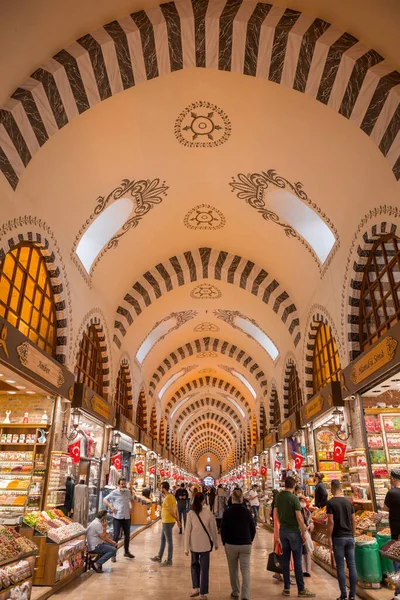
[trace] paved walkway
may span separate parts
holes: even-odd
[[[54,596],[55,600],[140,600],[186,600],[191,592],[190,559],[185,556],[183,549],[183,536],[179,535],[176,526],[174,530],[174,559],[172,567],[162,568],[148,559],[158,551],[161,526],[159,522],[135,537],[131,543],[131,550],[137,558],[129,560],[123,557],[123,549],[118,551],[117,563],[112,564],[108,561],[103,568],[104,574],[89,573],[84,575]],[[252,565],[251,600],[262,600],[281,597],[283,584],[272,581],[272,574],[266,571],[267,556],[272,546],[272,535],[259,526],[253,546]],[[231,590],[227,565],[224,549],[221,545],[218,551],[212,551],[209,600],[229,600]],[[306,580],[307,586],[316,591],[318,597],[324,600],[334,600],[339,596],[337,581],[314,563],[312,579]],[[297,589],[292,587],[292,597],[297,598]]]

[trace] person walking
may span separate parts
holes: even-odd
[[[119,539],[121,530],[123,531],[124,537],[124,556],[128,558],[135,558],[135,556],[131,553],[129,548],[130,540],[130,532],[132,505],[132,497],[131,493],[127,487],[126,479],[121,477],[118,481],[118,488],[110,493],[104,500],[104,505],[109,508],[110,508],[113,516],[113,539],[117,544]],[[113,556],[112,562],[116,562],[116,556]]]
[[[303,575],[302,556],[303,543],[305,540],[305,534],[306,530],[299,500],[294,494],[295,482],[294,478],[290,476],[285,479],[285,488],[276,498],[276,509],[280,524],[279,535],[282,547],[282,566],[284,581],[284,589],[282,593],[285,596],[290,596],[290,559],[292,554],[293,556],[295,575],[298,591],[298,597],[314,598],[316,594],[305,588]]]
[[[186,507],[187,513],[190,511],[191,507],[192,500],[193,498],[192,485],[189,485],[187,489],[188,493],[187,505]]]
[[[252,488],[247,495],[247,499],[249,500],[252,514],[254,519],[255,525],[257,527],[258,518],[260,502],[259,500],[258,487],[257,485],[253,485]]]
[[[214,508],[216,493],[215,487],[213,486],[212,486],[209,493],[209,505],[211,513],[215,512],[214,511]]]
[[[215,513],[217,528],[220,533],[223,515],[226,507],[226,494],[224,489],[220,483],[217,490],[217,500],[216,513]]]
[[[102,565],[111,558],[115,557],[117,550],[117,543],[108,537],[105,532],[107,510],[100,510],[96,515],[95,519],[90,523],[86,532],[86,539],[88,552],[97,554],[98,557],[93,564],[93,569],[100,574],[102,571]]]
[[[354,600],[356,593],[357,574],[355,563],[355,544],[354,537],[356,526],[355,513],[353,505],[342,493],[341,484],[339,480],[331,480],[331,491],[333,496],[327,503],[327,509],[328,523],[327,530],[329,545],[333,549],[337,570],[338,579],[340,591],[340,598],[337,600],[344,600],[348,597],[346,591],[345,558],[349,574],[350,589],[349,596],[349,600]]]
[[[188,557],[190,550],[191,554],[191,571],[193,592],[190,596],[191,598],[198,597],[202,600],[207,600],[207,595],[209,591],[209,578],[210,554],[213,548],[218,549],[218,537],[215,519],[210,511],[204,508],[205,499],[203,494],[199,492],[194,496],[192,510],[189,512],[185,529],[185,553]]]
[[[179,534],[182,534],[182,525],[184,524],[186,529],[187,509],[188,491],[187,491],[183,482],[180,486],[175,493],[175,499],[176,497],[179,518],[181,525],[179,530]]]
[[[240,598],[240,587],[238,567],[240,563],[240,568],[242,576],[242,585],[241,596],[242,600],[249,600],[250,596],[250,560],[252,544],[256,531],[254,520],[249,510],[247,510],[243,503],[243,492],[239,489],[235,489],[232,494],[232,505],[226,509],[223,515],[221,527],[221,538],[224,545],[228,563],[231,587],[232,589],[231,598]]]
[[[311,516],[311,512],[307,507],[306,498],[303,493],[302,487],[299,485],[295,485],[295,494],[299,499],[300,504],[303,518],[306,530],[311,535],[314,525]],[[303,577],[311,577],[312,561],[311,552],[306,542],[303,546],[303,555],[302,559],[303,563]]]
[[[160,562],[162,567],[172,566],[173,550],[173,542],[172,531],[176,521],[180,529],[181,525],[177,511],[177,505],[175,496],[170,491],[170,485],[168,481],[164,481],[161,485],[161,489],[163,496],[163,501],[161,511],[161,516],[162,526],[160,547],[157,555],[150,559],[154,562]],[[168,551],[167,559],[163,562],[161,562],[165,549],[167,543]]]
[[[314,480],[316,484],[315,487],[315,506],[318,508],[324,508],[327,504],[328,493],[326,488],[322,482],[324,477],[324,473],[316,472],[314,476]]]

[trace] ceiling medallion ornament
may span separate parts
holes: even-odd
[[[197,357],[200,358],[215,358],[219,355],[215,352],[213,351],[205,351],[197,354]]]
[[[217,373],[218,372],[214,369],[212,368],[205,368],[201,370],[200,369],[199,374],[205,374],[203,375],[210,374],[208,375]]]
[[[231,123],[229,119],[222,109],[215,105],[206,101],[197,101],[186,108],[180,114],[175,122],[174,133],[177,140],[186,147],[199,147],[204,148],[220,146],[228,140],[231,134]]]
[[[213,300],[221,298],[222,292],[215,286],[211,284],[204,283],[197,286],[190,292],[190,296],[194,299],[209,299]]]
[[[219,327],[214,324],[210,322],[203,322],[199,324],[194,328],[195,333],[196,332],[217,332],[219,331]]]
[[[333,258],[339,245],[339,235],[331,220],[327,216],[308,196],[304,190],[301,182],[292,183],[282,176],[278,174],[273,168],[265,172],[244,174],[240,173],[229,183],[232,192],[236,192],[239,199],[243,200],[258,212],[264,220],[269,221],[278,225],[282,228],[287,237],[295,238],[301,242],[312,255],[320,270],[322,276],[326,271]],[[335,244],[327,259],[322,265],[313,249],[303,237],[290,225],[284,221],[274,212],[267,208],[268,201],[266,197],[267,192],[270,186],[274,186],[292,193],[311,208],[326,224],[330,228],[336,239]]]
[[[196,206],[189,211],[184,218],[184,224],[187,228],[195,230],[217,230],[223,228],[226,223],[225,217],[221,211],[210,205],[206,204],[203,204]]]

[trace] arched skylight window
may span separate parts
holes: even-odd
[[[245,385],[252,395],[255,400],[257,394],[256,393],[254,389],[247,379],[240,373],[234,370],[232,370],[232,374],[236,377]]]
[[[272,341],[259,327],[249,320],[238,315],[235,320],[237,326],[241,328],[245,332],[258,342],[270,356],[274,361],[278,357],[279,353],[278,349]]]
[[[171,317],[160,322],[158,326],[154,328],[142,343],[137,352],[136,358],[141,365],[150,351],[153,346],[163,337],[169,333],[176,322],[176,316],[171,316]]]
[[[282,221],[287,223],[300,234],[312,248],[322,264],[324,263],[331,251],[335,243],[336,239],[334,235],[330,229],[317,213],[293,194],[285,190],[276,189],[268,193],[266,197],[268,208],[278,215]]]
[[[88,274],[95,259],[100,252],[125,223],[132,211],[133,207],[133,203],[131,199],[125,198],[121,198],[110,205],[94,220],[85,232],[80,240],[76,249],[76,253],[83,265]]]
[[[182,369],[179,371],[171,376],[161,389],[159,393],[159,397],[161,400],[163,396],[166,391],[185,371],[186,370]]]

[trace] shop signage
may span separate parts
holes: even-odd
[[[261,439],[256,445],[256,454],[259,455],[263,450],[263,443]]]
[[[90,414],[94,416],[106,424],[114,426],[115,416],[115,408],[109,404],[106,400],[100,397],[92,390],[82,383],[75,383],[74,396],[72,406],[77,408],[81,408]]]
[[[264,449],[268,449],[269,448],[276,443],[276,432],[270,432],[264,439]]]
[[[55,364],[47,357],[43,356],[42,352],[27,341],[17,347],[17,351],[21,364],[31,371],[40,376],[53,385],[59,389],[65,381],[61,367]]]
[[[333,382],[328,384],[307,402],[300,410],[301,420],[301,425],[307,425],[312,420],[317,418],[336,406],[343,406],[343,401],[339,382]]]
[[[398,341],[391,336],[389,335],[377,343],[378,344],[370,350],[354,363],[352,369],[350,379],[356,385],[360,383],[368,377],[380,369],[393,359],[398,343]]]
[[[161,455],[163,451],[163,449],[162,445],[158,442],[154,441],[153,444],[153,449],[157,454]]]
[[[151,450],[153,445],[153,438],[148,434],[142,430],[140,428],[140,443],[144,445],[147,449]]]
[[[278,429],[278,439],[280,440],[287,437],[292,434],[300,428],[300,423],[299,412],[294,412],[289,418],[282,422]]]
[[[400,365],[400,320],[375,343],[372,347],[365,351],[354,361],[341,371],[341,386],[343,397],[347,398],[352,394],[366,388],[372,383],[379,379],[384,378],[387,373],[393,370]]]
[[[67,398],[71,397],[69,391],[74,385],[74,375],[60,363],[29,341],[27,337],[9,323],[4,318],[0,318],[0,362],[10,367],[12,370],[17,371],[28,378],[39,386],[53,394]]]
[[[250,459],[254,457],[256,454],[256,447],[254,447],[250,449],[249,453],[249,457]]]
[[[123,433],[131,437],[133,440],[138,441],[139,439],[139,427],[135,424],[131,422],[128,418],[121,414],[117,414],[117,429]]]

